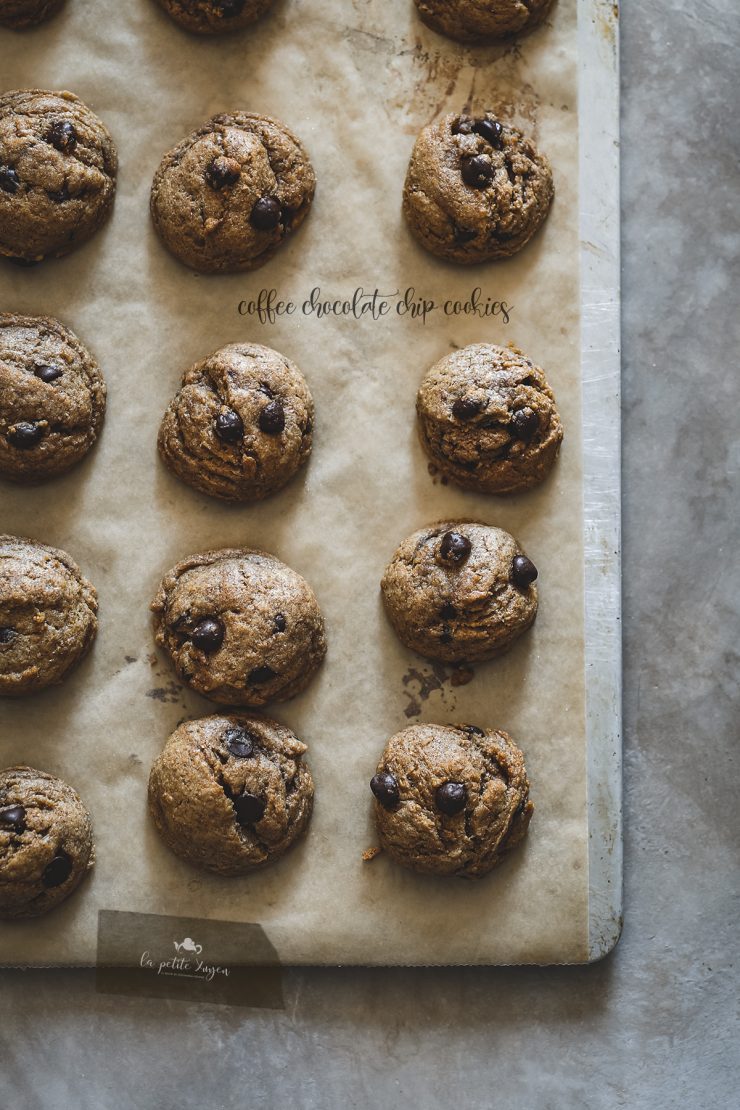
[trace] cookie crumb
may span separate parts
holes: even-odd
[[[365,850],[362,854],[362,860],[366,863],[371,862],[381,854],[383,850],[379,845]]]

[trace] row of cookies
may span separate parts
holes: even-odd
[[[498,41],[529,32],[541,24],[551,8],[553,0],[461,0],[414,0],[422,20],[434,30],[457,41],[469,44],[481,44]],[[241,30],[259,20],[274,4],[275,0],[156,0],[178,25],[195,34],[212,35]],[[24,29],[38,25],[54,16],[63,7],[65,0],[0,0],[0,25],[14,29]]]
[[[229,273],[256,269],[266,263],[306,218],[315,195],[316,175],[302,142],[281,121],[253,113],[235,112],[214,116],[165,155],[153,178],[150,206],[153,224],[162,242],[182,263],[201,273]],[[450,262],[468,264],[506,258],[518,252],[542,226],[554,197],[550,162],[521,131],[487,112],[478,116],[452,112],[424,127],[414,145],[403,191],[403,210],[409,230],[427,251]],[[49,257],[61,257],[90,239],[112,213],[119,160],[112,137],[98,117],[73,93],[30,89],[0,94],[0,256],[22,265],[34,265]]]

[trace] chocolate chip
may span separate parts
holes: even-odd
[[[244,431],[243,422],[239,414],[232,410],[227,410],[218,415],[214,422],[214,429],[217,436],[223,441],[227,443],[234,443],[243,439]]]
[[[224,156],[220,156],[213,160],[205,172],[205,180],[212,189],[217,190],[233,186],[239,180],[241,173],[240,163],[234,159]]]
[[[435,799],[437,807],[441,812],[449,816],[453,816],[459,813],[464,809],[466,801],[466,793],[464,784],[453,782],[448,782],[439,787],[435,793]]]
[[[23,450],[32,448],[42,439],[45,433],[45,429],[43,423],[39,422],[25,422],[20,422],[8,429],[6,436],[7,440],[15,447]]]
[[[451,531],[443,535],[439,550],[439,555],[442,560],[457,565],[462,564],[470,555],[472,548],[470,540],[459,532]]]
[[[397,806],[400,800],[400,794],[397,779],[393,774],[385,772],[380,772],[373,776],[370,783],[371,790],[378,802],[387,810],[391,810]]]
[[[243,794],[231,799],[236,813],[237,822],[242,826],[256,823],[260,821],[264,815],[267,805],[266,801],[258,796],[248,792],[244,792]]]
[[[442,631],[440,635],[440,643],[445,644],[451,643],[453,639],[453,635],[450,629],[447,625],[443,625]]]
[[[0,627],[0,645],[6,645],[12,642],[17,637],[17,632],[12,627]]]
[[[474,125],[475,121],[470,117],[466,116],[461,116],[452,124],[452,134],[471,134],[474,129]]]
[[[440,617],[444,620],[452,619],[457,616],[457,611],[454,605],[447,601],[440,609]]]
[[[267,665],[263,665],[252,670],[248,677],[248,683],[252,685],[261,685],[266,683],[276,676],[276,672],[272,668]]]
[[[263,231],[273,230],[279,224],[281,216],[281,208],[280,201],[275,196],[265,196],[258,199],[253,206],[250,216],[250,223],[255,229]]]
[[[60,851],[58,855],[48,864],[43,873],[42,881],[47,888],[53,888],[62,885],[69,877],[73,868],[73,864],[72,860],[67,853]]]
[[[279,434],[284,430],[286,421],[284,407],[280,400],[276,399],[269,402],[262,410],[259,417],[259,426],[262,431],[270,435],[275,435]]]
[[[496,149],[501,149],[503,145],[503,127],[500,122],[486,118],[475,119],[473,126],[473,131],[479,135],[493,147]]]
[[[479,413],[482,407],[482,403],[472,398],[463,397],[455,400],[452,406],[452,413],[458,419],[465,421],[469,420]]]
[[[206,617],[199,621],[193,630],[191,637],[192,642],[195,647],[207,654],[211,654],[219,649],[223,643],[225,632],[224,624],[220,619],[213,617]]]
[[[474,229],[468,229],[455,225],[454,230],[454,238],[457,243],[464,244],[473,241],[478,235],[478,231]]]
[[[74,151],[78,142],[78,137],[75,128],[71,122],[67,120],[58,120],[51,126],[46,135],[46,141],[52,145],[61,152],[66,153],[70,153]]]
[[[536,413],[530,407],[525,407],[514,412],[511,419],[512,432],[517,438],[526,442],[530,441],[539,429],[539,419]]]
[[[241,14],[245,5],[245,0],[218,0],[214,3],[214,7],[219,14],[226,18],[232,18]]]
[[[26,809],[21,805],[14,805],[0,809],[0,827],[12,827],[18,833],[23,832],[25,828],[25,823]]]
[[[34,369],[34,375],[42,381],[48,384],[62,376],[63,371],[58,365],[52,364],[37,364]]]
[[[274,627],[275,631],[279,633],[284,632],[287,626],[287,622],[285,616],[279,612],[274,618]]]
[[[0,166],[0,189],[10,194],[15,194],[18,190],[20,186],[20,180],[17,173],[13,168],[5,166]]]
[[[222,738],[226,747],[231,754],[239,758],[248,758],[253,755],[255,746],[255,739],[251,733],[245,728],[241,727],[231,727],[224,733]]]
[[[521,589],[525,589],[537,579],[538,575],[537,569],[533,563],[527,556],[522,555],[518,555],[514,557],[512,565],[512,579],[515,585]]]
[[[483,189],[489,184],[493,177],[493,167],[489,158],[483,154],[464,158],[461,163],[461,172],[463,180],[467,185],[477,189]]]
[[[476,726],[470,725],[465,725],[464,727],[466,731],[474,735],[483,736],[485,735],[485,731]]]

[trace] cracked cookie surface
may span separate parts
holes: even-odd
[[[26,766],[16,766],[0,771],[0,919],[22,919],[40,916],[64,901],[76,888],[94,864],[93,830],[90,817],[75,790],[58,778]]]
[[[410,535],[401,543],[385,571],[381,587],[388,617],[402,643],[427,658],[453,663],[482,661],[501,655],[533,624],[537,611],[536,569],[512,535],[501,529],[479,523],[464,521],[447,521],[431,525]]]
[[[289,729],[272,720],[240,714],[210,716],[181,724],[171,736],[152,768],[149,781],[149,808],[157,829],[169,848],[188,863],[227,876],[239,875],[266,866],[284,854],[306,830],[312,813],[314,789],[311,774],[303,759],[306,747]]]
[[[403,196],[403,212],[410,230],[422,246],[437,256],[462,265],[507,258],[521,249],[544,223],[554,194],[550,163],[521,131],[497,120],[491,112],[479,116],[451,113],[423,128],[416,141],[407,172]]]
[[[76,563],[63,551],[21,537],[0,535],[0,696],[17,696],[31,693],[61,682],[90,649],[97,630],[97,593],[91,583],[85,579]]]
[[[439,361],[428,371],[418,391],[416,403],[420,440],[428,456],[444,475],[461,487],[486,493],[512,493],[528,489],[544,479],[556,460],[564,434],[553,394],[542,370],[517,350],[488,344],[476,344],[455,351]]]
[[[223,347],[186,371],[180,389],[166,411],[160,427],[158,445],[163,460],[175,475],[198,491],[226,501],[249,502],[260,500],[283,488],[307,460],[311,452],[314,406],[306,381],[296,365],[279,353],[263,345],[242,343]]]
[[[164,245],[184,264],[202,273],[254,270],[270,259],[290,234],[296,230],[309,212],[315,189],[315,174],[302,144],[285,125],[273,118],[247,113],[217,115],[165,155],[155,175],[151,193],[151,211],[154,225]]]
[[[443,876],[477,878],[487,873],[525,837],[534,808],[529,798],[529,783],[522,753],[505,732],[468,725],[418,724],[405,729],[388,740],[371,783],[377,830],[382,848],[398,863],[415,871]]]
[[[0,256],[32,264],[45,258],[65,255],[88,240],[106,220],[112,209],[116,187],[117,155],[111,136],[98,118],[79,98],[66,91],[20,90],[0,94]]]
[[[492,42],[529,32],[535,28],[544,20],[552,6],[554,0],[414,0],[423,21],[434,30],[456,41],[469,44]]]
[[[0,0],[0,26],[15,29],[23,29],[38,25],[54,16],[63,6],[65,0]]]
[[[97,362],[72,331],[53,318],[1,313],[0,318],[0,474],[18,482],[36,482],[65,472],[82,459],[95,442],[103,422],[106,400],[105,382]]]
[[[305,579],[274,556],[254,549],[222,549],[193,555],[177,564],[164,578],[152,605],[156,643],[165,650],[182,682],[198,693],[220,704],[259,707],[273,701],[285,701],[297,695],[308,685],[326,653],[324,622],[315,596]]]
[[[275,0],[158,0],[159,5],[180,25],[191,32],[204,35],[220,34],[242,29],[258,20],[273,4]]]

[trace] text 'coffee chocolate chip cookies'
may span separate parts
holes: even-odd
[[[451,113],[425,127],[417,138],[408,168],[403,195],[403,212],[410,230],[422,246],[438,257],[463,265],[507,258],[520,250],[544,223],[554,194],[550,163],[518,129],[498,121],[491,112],[477,116]]]
[[[217,115],[165,155],[155,175],[151,193],[151,211],[154,225],[164,245],[184,264],[201,273],[235,272],[256,269],[268,261],[291,233],[303,222],[310,208],[315,189],[315,174],[302,144],[283,123],[269,117],[246,113]]]
[[[420,440],[430,459],[442,474],[463,488],[493,494],[515,493],[530,488],[545,479],[556,459],[564,436],[553,394],[541,369],[515,349],[486,344],[477,344],[454,351],[434,365],[427,373],[418,392],[416,405]]]
[[[46,317],[31,317],[0,313],[0,475],[19,482],[37,482],[65,472],[82,459],[96,441],[105,413],[106,389],[102,374],[93,357],[74,334],[57,320]]]
[[[498,41],[529,32],[542,22],[552,6],[553,0],[414,0],[423,21],[434,30],[456,41],[472,44]]]
[[[534,623],[538,606],[535,566],[508,532],[485,524],[461,521],[437,523],[414,533],[401,543],[384,573],[381,586],[389,619],[402,643],[426,658],[452,663],[484,661],[504,653]]]
[[[97,632],[97,594],[90,582],[85,579],[76,563],[64,552],[28,539],[6,535],[0,537],[0,696],[21,696],[63,681],[72,668],[88,653]]]
[[[170,850],[190,864],[227,876],[236,876],[267,866],[279,857],[306,831],[312,812],[314,789],[311,774],[303,759],[306,747],[289,729],[269,719],[238,715],[199,718],[179,726],[152,767],[149,783],[149,808],[157,828]]]
[[[314,406],[306,381],[296,365],[279,353],[263,345],[242,343],[226,346],[190,368],[161,422],[158,443],[160,454],[172,473],[200,492],[228,501],[237,502],[256,502],[283,488],[307,460],[311,452]]]
[[[160,5],[180,26],[193,33],[204,35],[220,34],[241,29],[255,22],[272,6],[275,0],[156,0]]]
[[[45,258],[65,255],[89,239],[106,220],[112,209],[116,187],[117,155],[111,136],[96,115],[72,93],[22,90],[0,94],[0,256],[25,264],[40,262]]]
[[[324,623],[315,595],[305,580],[273,555],[250,549],[224,549],[193,555],[177,564],[164,578],[152,605],[156,643],[166,651],[180,679],[192,690],[220,704],[259,707],[271,702],[288,700],[306,688],[326,654]]]
[[[533,811],[523,754],[506,733],[469,725],[418,724],[404,729],[388,741],[370,784],[375,800],[375,818],[381,846],[399,865],[428,874],[476,878],[486,874],[525,837]]]
[[[0,0],[0,27],[6,27],[14,29],[26,29],[37,25],[51,18],[62,8],[65,0]]]
[[[71,894],[93,866],[95,857],[91,820],[77,793],[60,779],[26,766],[17,766],[0,771],[0,919],[20,919],[37,917],[54,908]]]

